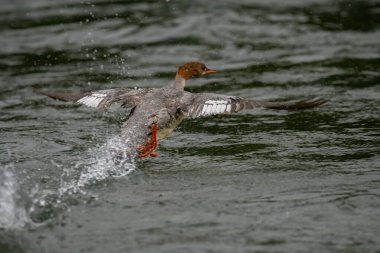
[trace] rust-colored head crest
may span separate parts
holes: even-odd
[[[187,80],[193,77],[195,77],[208,74],[216,73],[216,71],[212,69],[207,68],[204,63],[198,62],[189,62],[178,68],[177,74],[178,74]]]

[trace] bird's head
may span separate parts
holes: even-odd
[[[193,77],[203,76],[204,75],[216,73],[216,70],[210,69],[206,67],[206,65],[200,62],[189,62],[183,65],[178,68],[177,75],[181,76],[183,79],[187,80]]]

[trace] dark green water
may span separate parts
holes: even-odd
[[[380,3],[376,1],[303,1],[299,0],[243,1],[76,1],[18,0],[2,2],[0,11],[0,252],[280,252],[380,252]],[[318,96],[331,100],[326,106],[312,110],[291,112],[263,110],[252,111],[226,117],[203,118],[184,122],[170,138],[160,142],[158,157],[115,168],[109,161],[109,148],[116,145],[120,127],[128,112],[121,110],[99,111],[51,100],[36,94],[40,91],[77,91],[118,87],[161,87],[172,80],[177,67],[189,60],[199,60],[219,71],[216,75],[190,81],[188,90],[196,92],[214,92],[241,96],[253,99],[294,99]]]

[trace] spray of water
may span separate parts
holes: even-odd
[[[78,162],[71,168],[63,169],[63,174],[61,178],[61,186],[59,190],[59,195],[62,196],[80,193],[81,194],[88,194],[87,188],[90,186],[107,179],[111,178],[127,176],[135,170],[135,158],[134,152],[128,144],[128,140],[122,139],[118,135],[111,138],[104,144],[99,147],[89,150],[91,157],[82,161]]]
[[[61,178],[61,182],[58,192],[54,190],[39,190],[37,185],[33,191],[28,191],[27,195],[22,193],[15,173],[16,169],[13,165],[0,166],[0,229],[12,230],[26,227],[28,225],[35,227],[46,223],[52,221],[64,222],[65,217],[70,205],[70,201],[82,199],[86,200],[96,198],[96,195],[91,192],[90,188],[95,185],[106,180],[117,177],[123,177],[127,176],[135,170],[135,149],[131,149],[129,142],[119,136],[115,136],[102,145],[88,151],[89,158],[83,159],[72,166],[64,168],[62,165],[54,164],[63,171]]]
[[[12,164],[8,164],[10,165],[0,166],[0,228],[7,229],[18,229],[24,227],[30,220],[27,215],[27,211],[23,203],[20,191],[20,187],[16,179],[14,165]]]

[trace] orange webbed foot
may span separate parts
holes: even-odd
[[[137,148],[139,152],[138,157],[140,158],[149,157],[147,156],[156,157],[159,155],[153,151],[156,149],[158,144],[157,141],[157,124],[155,123],[151,124],[152,134],[150,138],[145,145],[139,146]]]

